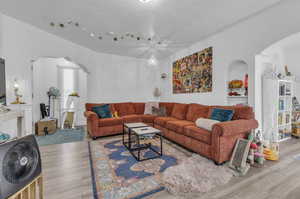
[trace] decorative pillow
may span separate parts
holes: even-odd
[[[152,107],[152,114],[157,116],[161,116],[162,117],[167,116],[166,109],[165,107],[155,108],[157,107]]]
[[[112,117],[117,118],[119,118],[119,115],[117,111],[115,111],[112,113]]]
[[[10,139],[10,135],[5,133],[0,132],[0,143],[4,142]]]
[[[213,125],[220,122],[220,121],[209,119],[204,118],[200,118],[198,119],[197,119],[195,123],[197,127],[205,129],[209,131],[213,131],[212,130]]]
[[[99,118],[111,118],[112,116],[110,108],[110,105],[108,104],[105,105],[92,107],[92,111],[96,113],[97,114]]]
[[[147,102],[145,105],[145,110],[144,114],[152,114],[152,107],[159,108],[159,103],[157,102]]]
[[[211,116],[210,114],[210,119],[217,120],[221,122],[229,121],[232,120],[234,114],[234,110],[230,110],[224,109],[214,108],[212,111]]]

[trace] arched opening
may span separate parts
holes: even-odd
[[[292,124],[297,122],[296,114],[297,116],[297,111],[293,106],[294,97],[300,100],[300,85],[299,81],[300,73],[300,69],[299,65],[300,61],[300,33],[297,33],[281,40],[268,47],[255,57],[255,108],[256,118],[260,124],[259,128],[263,133],[265,139],[271,141],[282,141],[290,138],[292,131]]]
[[[63,114],[67,108],[67,102],[70,96],[78,95],[78,102],[76,107],[72,106],[71,108],[76,109],[76,125],[82,125],[85,123],[85,119],[83,115],[84,109],[84,104],[86,103],[87,95],[87,80],[89,72],[86,67],[73,61],[67,57],[41,57],[32,62],[32,104],[33,114],[32,118],[34,123],[45,117],[53,118],[57,118],[57,125],[61,126],[63,122]],[[47,106],[48,115],[43,115],[41,109],[41,104]],[[57,96],[50,94],[50,89],[56,90]]]
[[[227,76],[228,84],[228,91],[227,102],[229,105],[244,104],[248,104],[248,87],[247,83],[248,69],[249,71],[248,65],[245,61],[241,60],[237,59],[239,60],[235,60],[229,64],[228,71],[228,78]]]

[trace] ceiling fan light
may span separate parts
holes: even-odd
[[[158,62],[155,56],[151,56],[148,61],[148,64],[152,66],[158,65],[157,64]]]

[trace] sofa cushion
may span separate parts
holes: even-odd
[[[135,114],[144,114],[145,108],[145,103],[132,103],[135,109]]]
[[[208,118],[209,106],[202,105],[198,104],[189,104],[188,106],[188,110],[186,115],[186,119],[190,121],[194,122],[199,118]]]
[[[161,102],[159,103],[159,107],[165,107],[166,109],[167,116],[171,116],[173,110],[174,104],[175,103]]]
[[[123,120],[120,118],[106,118],[104,119],[99,119],[99,127],[105,127],[110,126],[121,125],[123,124]]]
[[[135,108],[133,104],[134,103],[129,102],[127,103],[117,103],[112,106],[114,106],[114,110],[117,111],[119,116],[122,117],[122,116],[135,114],[136,110],[135,112]]]
[[[165,127],[166,123],[169,121],[179,120],[173,117],[158,117],[154,119],[154,124],[161,125],[159,126]]]
[[[174,117],[178,119],[182,120],[186,119],[186,115],[188,106],[188,104],[183,104],[175,103],[173,109],[172,114],[171,112],[171,117]]]
[[[246,120],[255,119],[254,112],[253,113],[253,108],[248,106],[235,106],[235,110],[234,108],[235,113],[233,117],[233,120],[246,119]]]
[[[157,116],[152,115],[148,114],[146,115],[140,115],[140,116],[142,120],[142,122],[147,123],[154,123],[154,120]]]
[[[253,119],[255,118],[253,110],[253,108],[248,106],[210,106],[209,111],[209,115],[211,115],[213,109],[216,108],[227,109],[234,110],[234,114],[232,120],[246,119],[245,120]]]
[[[184,130],[183,130],[185,126],[194,125],[194,123],[190,121],[182,120],[177,120],[175,121],[168,121],[165,126],[168,129],[179,133],[184,134]]]
[[[184,129],[184,134],[187,136],[195,139],[205,143],[207,144],[211,144],[211,139],[212,135],[211,131],[208,131],[204,129],[200,128],[196,127],[198,126],[192,125],[194,126],[185,126]]]
[[[142,122],[142,117],[140,115],[136,115],[134,114],[132,115],[126,115],[121,117],[121,119],[122,119],[124,123],[129,123]]]

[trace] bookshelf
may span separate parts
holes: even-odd
[[[263,125],[264,133],[269,140],[280,142],[291,138],[292,128],[292,112],[293,82],[292,80],[278,79],[272,79],[264,78],[263,83]]]

